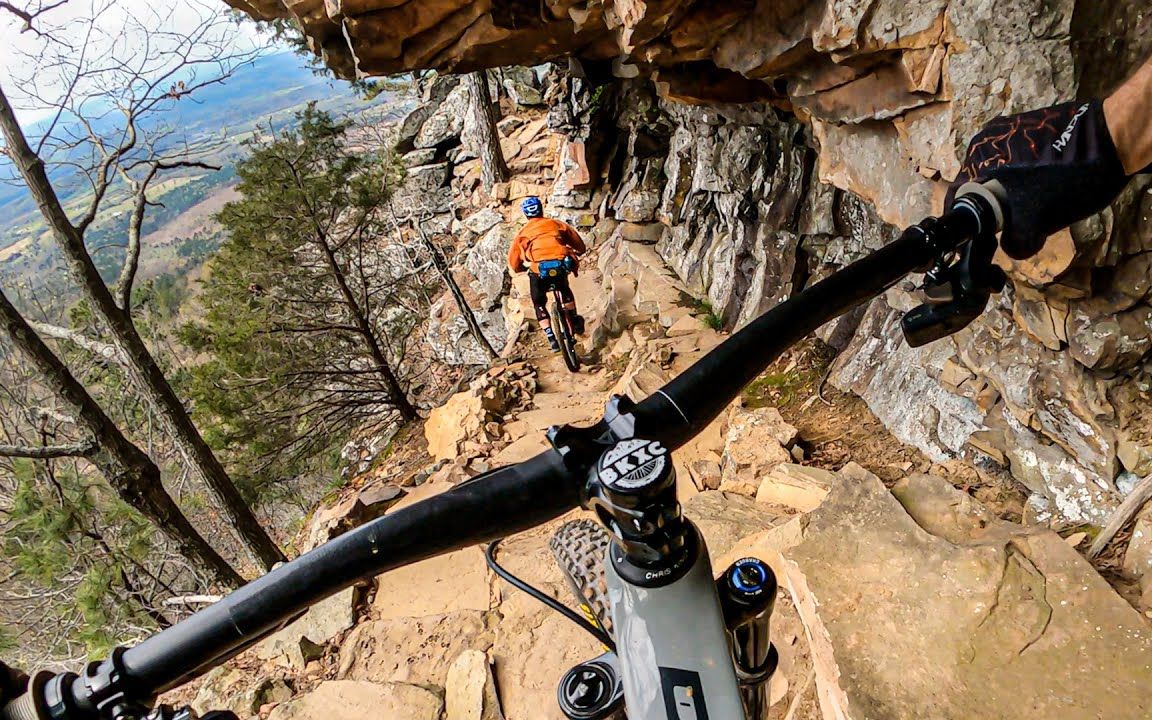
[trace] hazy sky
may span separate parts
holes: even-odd
[[[54,50],[76,57],[87,39],[89,58],[115,56],[119,58],[130,57],[144,44],[141,26],[160,32],[181,33],[199,25],[205,18],[226,12],[226,4],[220,0],[69,0],[66,4],[43,15],[37,27],[68,46],[57,45]],[[45,39],[32,32],[21,32],[24,23],[0,9],[0,81],[24,124],[51,113],[44,103],[20,92],[21,84],[32,83],[43,96],[59,97],[67,85],[67,73],[42,67],[37,59],[53,52]],[[251,22],[238,25],[222,25],[215,36],[240,51],[267,45],[267,39],[259,36]],[[56,0],[15,0],[16,7],[33,7],[51,5]],[[90,24],[86,19],[94,17],[96,22]]]

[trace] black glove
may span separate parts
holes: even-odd
[[[1121,191],[1128,181],[1105,120],[1102,100],[1092,100],[1065,104],[994,119],[972,139],[959,175],[948,191],[945,207],[950,207],[955,191],[966,182],[998,180],[1005,188],[1004,223],[1000,247],[1014,259],[1023,259],[1038,253],[1048,236],[1107,207]]]
[[[12,668],[0,661],[0,705],[6,704],[23,693],[27,684],[28,676],[20,671]]]

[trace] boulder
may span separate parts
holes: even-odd
[[[619,379],[610,391],[610,394],[618,394],[633,398],[644,398],[660,389],[672,377],[666,370],[646,352],[632,352],[627,366]]]
[[[361,720],[368,717],[388,718],[392,720],[440,720],[444,704],[437,694],[426,688],[406,683],[381,683],[341,680],[329,680],[321,683],[312,691],[273,708],[268,720]]]
[[[512,236],[503,224],[503,217],[494,211],[484,210],[469,217],[465,224],[482,213],[490,213],[480,222],[475,223],[477,227],[487,224],[488,226],[481,236],[466,252],[463,263],[466,270],[475,280],[472,287],[482,299],[483,306],[477,309],[488,310],[497,305],[500,298],[510,289],[510,283],[506,259]]]
[[[1152,439],[1147,438],[1139,439],[1129,435],[1123,435],[1118,439],[1117,448],[1117,457],[1127,471],[1143,476],[1152,474]]]
[[[211,670],[202,677],[196,695],[190,704],[199,715],[215,710],[230,710],[246,718],[252,711],[242,703],[238,703],[239,687],[245,679],[242,672],[236,668],[226,665]]]
[[[694,316],[690,314],[686,314],[674,322],[667,329],[667,336],[671,338],[692,335],[709,332],[711,328]]]
[[[384,515],[388,509],[402,498],[406,491],[399,487],[385,483],[377,483],[366,487],[355,495],[347,497],[332,506],[318,508],[311,519],[302,550],[310,550],[352,529]]]
[[[1083,366],[1100,371],[1118,371],[1129,370],[1139,364],[1152,348],[1152,306],[1141,305],[1129,310],[1118,312],[1113,311],[1109,299],[1103,298],[1070,304],[1067,322],[1069,351],[1072,357]]]
[[[531,183],[514,179],[508,183],[508,200],[517,201],[529,196],[542,196],[548,194],[548,186],[537,183]]]
[[[500,142],[501,153],[506,162],[510,163],[521,153],[522,147],[515,139],[509,138],[502,138]]]
[[[660,241],[667,229],[665,225],[659,222],[645,223],[623,222],[617,227],[621,238],[628,241],[654,244]]]
[[[634,223],[650,223],[656,219],[656,212],[661,202],[664,174],[662,162],[635,162],[626,172],[625,179],[613,202],[617,218]]]
[[[519,106],[539,106],[544,104],[544,100],[539,88],[539,84],[534,73],[530,68],[518,66],[510,66],[501,69],[502,84],[509,97]]]
[[[449,669],[445,690],[445,720],[504,720],[496,693],[494,681],[489,661],[485,653],[475,650],[462,652]]]
[[[434,114],[448,96],[460,83],[460,77],[453,75],[437,75],[428,83],[424,86],[420,104],[415,107],[404,117],[399,126],[396,137],[396,149],[401,152],[407,152],[413,149],[415,140],[425,122]]]
[[[1130,540],[1124,554],[1123,563],[1123,569],[1128,575],[1142,580],[1142,585],[1146,585],[1152,582],[1152,513],[1146,509],[1137,515],[1135,522],[1132,528]]]
[[[487,613],[471,610],[464,610],[446,614],[362,622],[346,638],[340,648],[336,678],[369,681],[376,683],[403,682],[426,686],[446,686],[450,666],[460,654],[468,650],[486,651],[493,643],[493,633]]]
[[[788,462],[792,459],[786,448],[795,442],[797,435],[796,429],[784,421],[778,410],[774,407],[752,408],[734,406],[730,411],[722,456],[722,491],[724,482],[742,483],[749,490],[738,490],[734,485],[733,490],[752,496],[756,495],[761,477],[779,464]]]
[[[392,203],[401,215],[421,215],[428,212],[437,213],[449,217],[448,212],[452,206],[451,192],[448,183],[451,172],[451,163],[442,162],[408,168],[404,178],[392,195]],[[429,225],[428,230],[434,230]]]
[[[551,446],[543,433],[526,431],[526,434],[516,439],[493,456],[492,461],[493,465],[497,467],[521,462],[529,459],[551,448]]]
[[[876,477],[852,464],[843,470],[823,503],[805,516],[738,544],[729,555],[754,554],[769,560],[800,611],[817,667],[816,680],[826,715],[836,706],[844,717],[891,718],[1035,717],[1143,717],[1152,706],[1144,691],[1152,673],[1152,637],[1145,622],[1066,541],[1050,531],[1000,521],[942,479],[924,475],[907,478],[890,493]]]
[[[776,467],[762,479],[755,495],[757,501],[779,506],[802,512],[811,511],[820,505],[835,482],[835,477],[833,473],[819,468],[803,466],[791,463],[784,463]]]
[[[295,692],[292,685],[283,678],[275,677],[254,677],[238,667],[225,665],[215,668],[203,677],[196,695],[190,704],[194,710],[202,716],[208,712],[225,710],[233,712],[243,719],[257,715],[263,705],[284,703],[291,699]]]
[[[458,143],[463,130],[465,117],[467,113],[468,93],[466,85],[460,84],[451,90],[435,110],[422,124],[413,141],[415,147],[419,149],[436,147],[454,141]]]
[[[503,137],[509,137],[518,129],[524,125],[525,119],[518,116],[505,116],[497,124],[497,131]]]
[[[303,669],[306,663],[321,656],[325,646],[355,624],[354,604],[356,588],[351,586],[310,607],[303,616],[260,642],[255,650],[258,657],[287,665],[298,670]]]
[[[705,459],[691,461],[686,467],[699,491],[714,490],[720,488],[722,471],[719,460]]]
[[[454,394],[442,405],[431,410],[424,426],[429,452],[436,460],[450,460],[459,456],[466,441],[483,442],[498,439],[490,431],[492,422],[502,420],[504,415],[514,409],[527,406],[536,390],[535,369],[523,362],[510,365],[494,367],[471,382],[467,390]]]
[[[714,559],[727,554],[741,538],[778,526],[788,520],[788,515],[756,502],[748,497],[727,494],[722,491],[711,490],[698,493],[683,503],[683,513],[698,526],[708,546],[710,555]],[[724,568],[717,566],[713,571],[720,572]]]
[[[482,235],[490,229],[498,224],[503,222],[504,218],[502,214],[496,210],[489,208],[483,208],[464,219],[463,223],[469,230],[478,235]]]
[[[431,411],[424,425],[424,431],[428,446],[429,453],[435,460],[450,460],[456,458],[459,454],[462,443],[468,438],[478,436],[483,430],[488,415],[483,408],[481,398],[475,393],[466,391],[452,395],[445,404]]]
[[[437,151],[433,148],[427,148],[412,151],[404,154],[401,158],[401,164],[406,168],[412,168],[426,166],[434,163]]]

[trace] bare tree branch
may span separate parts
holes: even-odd
[[[26,32],[31,31],[38,35],[44,35],[40,31],[36,29],[33,23],[39,16],[54,9],[66,4],[70,0],[61,0],[50,5],[40,7],[34,11],[15,7],[14,5],[8,2],[0,2],[0,10],[4,10],[20,19],[24,22],[24,26],[20,32]]]
[[[187,160],[176,161],[150,161],[146,163],[149,168],[142,179],[133,179],[126,168],[121,168],[121,174],[133,189],[134,195],[134,205],[129,224],[127,252],[114,292],[117,304],[123,311],[130,312],[131,294],[139,262],[143,221],[147,206],[154,205],[147,198],[148,187],[159,171],[180,168],[198,168],[218,171],[220,167],[203,162]]]
[[[210,604],[217,602],[223,598],[219,595],[210,595],[201,594],[197,595],[190,595],[167,598],[163,600],[162,605],[166,606],[187,605]]]
[[[79,442],[61,445],[32,446],[0,445],[0,456],[37,459],[49,459],[67,457],[89,457],[96,451],[97,445],[94,440],[89,439]]]
[[[105,360],[119,364],[123,364],[122,356],[116,347],[110,344],[94,340],[75,330],[37,321],[29,321],[29,325],[41,335],[70,342],[87,351]]]

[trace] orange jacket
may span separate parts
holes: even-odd
[[[508,256],[508,265],[512,272],[524,271],[526,261],[534,273],[538,271],[538,262],[548,260],[558,260],[568,256],[577,256],[586,251],[586,246],[574,228],[563,222],[546,218],[535,218],[528,221],[512,241]]]

